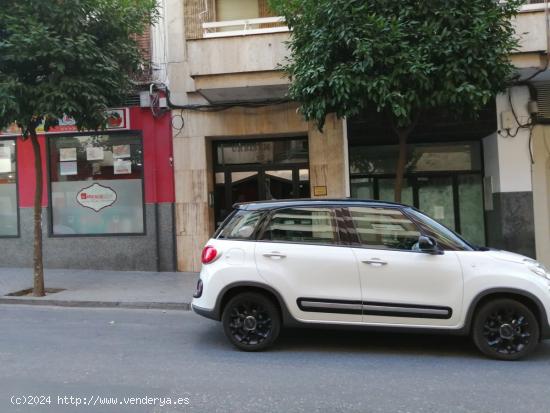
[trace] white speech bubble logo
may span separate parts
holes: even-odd
[[[97,212],[115,203],[117,199],[117,195],[114,189],[95,183],[92,185],[83,189],[77,193],[77,202],[84,207],[92,209]]]

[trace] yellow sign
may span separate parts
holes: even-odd
[[[325,186],[314,186],[314,196],[327,196],[327,187]]]

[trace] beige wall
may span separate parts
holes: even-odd
[[[184,126],[182,130],[174,130],[174,160],[176,195],[176,230],[178,254],[178,270],[183,271],[198,271],[200,267],[200,255],[202,248],[214,230],[213,208],[208,204],[209,192],[213,191],[214,183],[212,164],[212,141],[218,139],[240,139],[264,137],[309,136],[310,158],[310,179],[311,187],[326,187],[328,197],[341,197],[346,196],[347,169],[345,159],[346,144],[343,121],[331,116],[327,119],[323,134],[319,132],[315,126],[304,121],[297,112],[297,105],[287,104],[260,108],[235,108],[220,112],[199,112],[187,111],[183,112]]]
[[[532,166],[533,202],[534,206],[535,229],[536,251],[537,259],[550,268],[550,126],[544,125],[537,125],[533,131],[533,150],[535,163]]]

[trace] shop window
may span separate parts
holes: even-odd
[[[133,135],[112,134],[114,135],[102,135],[51,137],[49,141],[51,200],[51,234],[56,235],[97,235],[120,234],[143,234],[145,229],[144,222],[143,179],[143,150],[141,137]]]
[[[16,151],[16,142],[13,138],[6,140],[0,140],[0,237],[13,237],[18,236],[19,231],[18,222],[18,209],[17,190]]]
[[[469,171],[481,169],[481,156],[479,143],[450,143],[448,144],[421,144],[407,145],[407,156],[406,173],[412,173],[450,171]],[[354,146],[350,152],[350,170],[352,174],[365,174],[374,175],[395,174],[399,148],[395,145],[390,146]]]

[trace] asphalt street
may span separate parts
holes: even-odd
[[[550,342],[544,342],[530,359],[518,362],[502,362],[486,359],[464,338],[402,334],[317,330],[287,330],[272,351],[260,353],[244,353],[233,349],[225,339],[220,324],[183,311],[60,308],[5,305],[0,307],[0,412],[128,412],[170,413],[175,412],[298,412],[550,412]],[[22,404],[31,401],[43,404]]]

